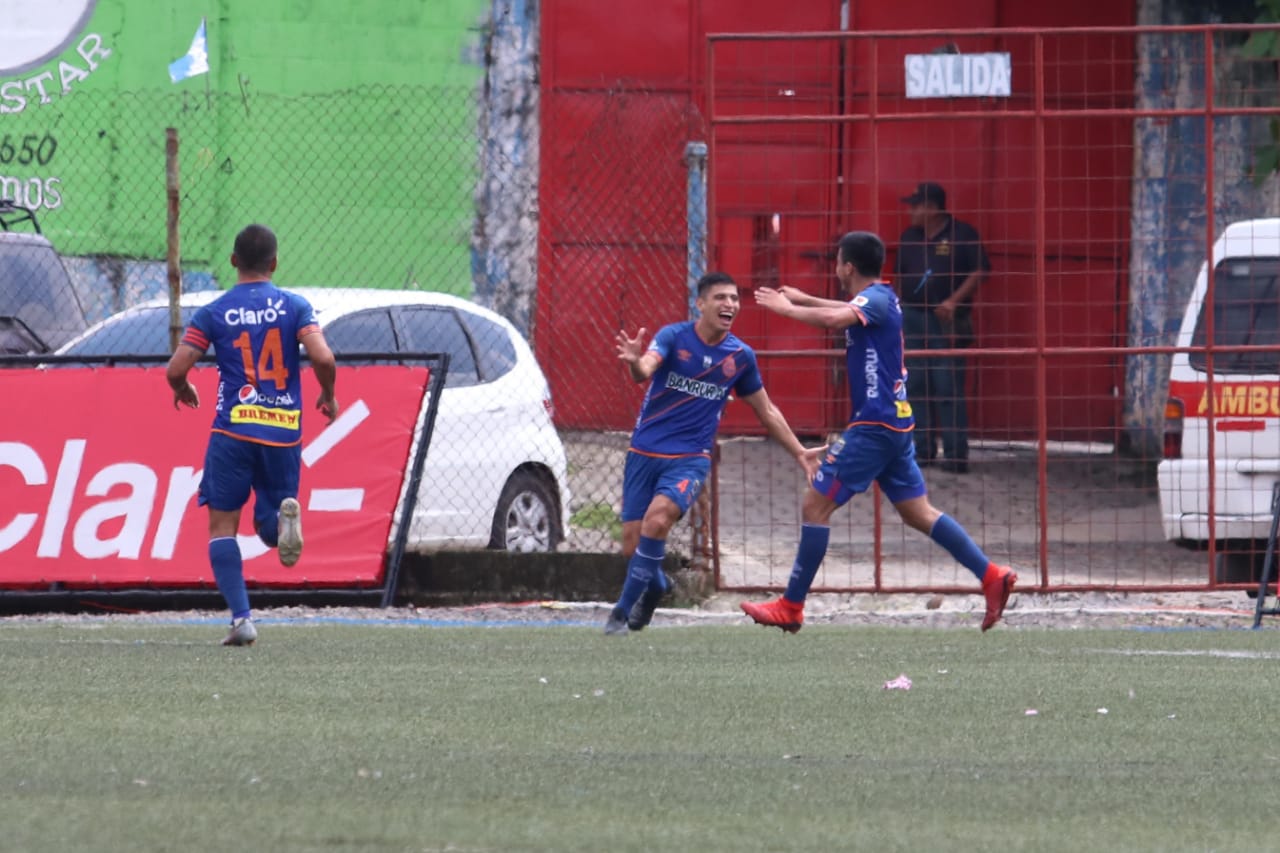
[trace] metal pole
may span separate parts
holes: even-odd
[[[180,264],[179,209],[180,187],[178,157],[179,142],[176,128],[166,128],[165,165],[167,204],[166,234],[167,238],[167,273],[169,289],[169,329],[170,351],[175,351],[183,331],[180,304],[182,285]]]
[[[684,160],[688,169],[686,206],[687,220],[687,277],[689,316],[696,319],[696,282],[707,270],[707,179],[708,145],[703,142],[691,142],[686,145]]]
[[[708,147],[705,142],[689,142],[686,146],[684,160],[688,169],[686,207],[687,227],[687,293],[689,318],[696,319],[697,282],[707,270],[707,177]],[[712,525],[712,493],[716,491],[715,482],[718,475],[719,445],[713,451],[710,481],[698,496],[688,515],[692,536],[691,549],[691,562],[694,568],[705,572],[716,567]]]

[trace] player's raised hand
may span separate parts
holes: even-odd
[[[642,326],[634,338],[627,337],[625,330],[620,330],[616,337],[616,349],[618,358],[629,365],[634,364],[638,361],[643,351],[643,344],[647,329]]]
[[[809,294],[793,286],[785,285],[780,288],[781,294],[794,304],[806,304],[809,298]]]
[[[791,302],[783,292],[769,287],[761,287],[754,290],[753,294],[757,304],[769,310],[776,312],[781,312],[791,305]]]

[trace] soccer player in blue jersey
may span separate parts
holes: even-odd
[[[629,562],[621,597],[606,620],[605,634],[622,634],[647,627],[659,601],[670,590],[671,580],[661,569],[668,533],[697,497],[709,473],[716,432],[731,393],[747,403],[770,435],[800,463],[808,479],[816,473],[823,447],[805,450],[765,391],[753,350],[729,331],[742,305],[737,285],[726,272],[710,272],[697,282],[697,319],[663,326],[646,348],[644,327],[633,338],[621,330],[616,338],[617,357],[627,365],[634,382],[650,381],[632,436],[625,464],[622,505],[623,551]]]
[[[905,523],[933,539],[979,579],[987,603],[981,629],[987,631],[1000,619],[1018,576],[1010,569],[992,563],[959,523],[931,505],[926,486],[915,458],[912,409],[906,393],[906,373],[903,357],[902,308],[892,287],[880,279],[886,251],[880,238],[871,232],[850,232],[839,239],[835,272],[850,302],[817,298],[791,287],[756,290],[756,302],[771,311],[817,327],[844,330],[852,415],[842,437],[832,445],[804,496],[800,540],[786,592],[768,603],[743,602],[741,607],[754,621],[793,633],[802,628],[804,601],[827,549],[830,518],[836,509],[877,482]]]
[[[258,636],[251,615],[237,533],[242,509],[254,493],[254,529],[267,547],[276,547],[281,564],[292,567],[298,561],[303,545],[298,494],[301,455],[301,392],[299,342],[305,350],[321,390],[316,406],[331,423],[340,409],[334,394],[336,363],[311,306],[305,299],[275,286],[270,279],[277,266],[277,240],[271,229],[254,223],[236,235],[231,262],[237,271],[237,285],[196,312],[168,364],[167,375],[175,406],[199,407],[199,396],[187,376],[210,346],[215,349],[219,378],[214,417],[197,502],[209,508],[209,558],[217,585],[231,612],[233,623],[222,645],[251,646]]]

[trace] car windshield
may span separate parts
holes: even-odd
[[[1272,258],[1238,258],[1225,260],[1215,269],[1212,315],[1214,347],[1280,345],[1280,291],[1277,280],[1280,276],[1280,262]],[[1274,374],[1280,372],[1280,350],[1268,352],[1214,352],[1213,368],[1215,374]],[[1208,371],[1206,354],[1202,349],[1208,345],[1208,301],[1197,319],[1192,345],[1201,349],[1190,354],[1190,362],[1197,370]]]
[[[65,355],[94,356],[163,356],[172,352],[169,336],[168,306],[160,306],[140,310],[106,321],[93,332],[64,350]],[[182,322],[185,327],[195,312],[195,308],[185,307],[182,311]]]

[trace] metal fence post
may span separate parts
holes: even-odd
[[[182,287],[179,221],[180,189],[178,154],[179,150],[179,139],[177,129],[169,126],[166,130],[165,163],[167,211],[166,234],[167,239],[166,262],[170,302],[169,309],[170,314],[169,335],[170,351],[176,349],[183,330],[180,306]]]
[[[697,282],[707,270],[707,171],[708,147],[705,142],[690,142],[686,144],[684,160],[688,170],[686,200],[687,236],[687,277],[689,317],[694,320],[699,315],[696,308]],[[712,512],[711,501],[718,451],[718,447],[713,457],[711,475],[688,514],[691,531],[691,568],[706,572],[712,568],[714,558],[711,525]]]
[[[688,170],[686,202],[687,224],[687,276],[689,311],[690,318],[696,318],[697,312],[695,305],[697,280],[706,272],[707,227],[707,170],[708,148],[706,142],[691,142],[686,145],[684,160]]]

